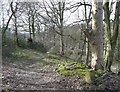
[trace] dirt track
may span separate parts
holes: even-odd
[[[41,56],[38,56],[27,59],[15,59],[17,60],[13,63],[11,62],[10,64],[10,59],[7,59],[3,60],[3,77],[2,82],[3,86],[2,84],[3,89],[22,90],[70,90],[70,91],[74,89],[84,90],[89,89],[97,89],[98,87],[99,86],[92,85],[90,86],[89,84],[81,83],[80,78],[81,77],[77,75],[72,77],[66,77],[66,78],[59,75],[55,72],[55,67],[51,66],[52,67],[44,67],[44,68],[37,65],[36,62],[41,59]],[[120,79],[120,76],[110,74],[110,75],[105,78],[104,81],[105,84],[107,89],[105,90],[112,89],[119,89],[120,87],[119,83]],[[78,80],[75,79],[78,78]]]
[[[54,89],[58,90],[63,88],[64,87],[60,86],[59,81],[60,83],[60,78],[58,74],[56,73],[55,72],[55,68],[53,67],[46,68],[44,67],[45,68],[39,67],[36,63],[36,61],[40,59],[40,57],[32,57],[32,58],[24,60],[20,59],[16,61],[13,63],[8,63],[8,61],[2,61],[4,62],[3,65],[3,76],[4,74],[3,83],[3,88],[6,89],[6,88],[8,89],[12,89],[23,90],[21,89],[30,90],[45,90],[43,89],[56,90]]]

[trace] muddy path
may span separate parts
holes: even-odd
[[[28,59],[18,59],[14,62],[9,62],[9,59],[5,59],[3,62],[3,70],[2,68],[3,72],[3,76],[4,76],[2,80],[3,88],[4,89],[9,89],[26,90],[54,90],[65,89],[64,82],[62,86],[62,84],[60,84],[61,77],[55,72],[55,67],[51,66],[52,67],[41,67],[35,63],[43,57],[40,54],[39,56],[35,56]]]
[[[10,58],[3,59],[2,69],[3,73],[2,84],[2,89],[22,90],[68,90],[68,92],[76,92],[73,90],[83,90],[92,89],[97,90],[97,87],[98,89],[100,85],[91,85],[84,83],[80,82],[82,81],[81,76],[78,75],[70,77],[66,77],[60,76],[60,75],[56,73],[55,68],[56,70],[56,66],[44,67],[40,67],[37,63],[40,59],[44,57],[44,56],[40,54],[40,55],[35,56],[30,58],[18,58],[13,62],[11,62]],[[119,76],[115,74],[108,74],[108,76],[102,81],[106,84],[103,86],[105,90],[115,90],[120,88],[120,76]]]

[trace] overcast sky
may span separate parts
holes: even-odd
[[[66,22],[68,24],[74,21],[77,21],[78,19],[83,19],[84,18],[84,6],[81,6],[77,11],[74,12],[74,13],[72,13],[70,11],[65,12],[65,21],[68,21]],[[4,4],[4,11],[6,11],[7,8],[9,8],[8,2],[10,2],[10,0],[2,0],[0,1],[0,11],[2,11],[2,7],[1,7],[2,6],[1,4]],[[29,1],[30,2],[31,1],[31,2],[40,1],[41,2],[42,0],[15,0],[15,1],[19,1],[19,2],[25,2],[25,1]],[[67,2],[71,2],[72,5],[72,4],[77,2],[80,1],[80,2],[83,2],[83,0],[66,0]],[[2,17],[3,12],[1,12],[1,14],[0,14],[0,24],[2,24],[2,20],[1,19],[4,19]],[[5,18],[5,20],[8,20],[8,17],[6,17],[7,14],[6,12],[4,12],[5,17],[4,18]],[[92,2],[92,0],[85,0],[86,2],[89,2],[89,3]],[[111,17],[113,19],[114,16],[114,12],[113,12]],[[87,13],[89,13],[89,8],[87,9]],[[113,7],[114,7],[115,10],[115,3]],[[58,0],[55,1],[58,1]],[[115,0],[112,1],[115,1]],[[48,0],[47,1],[48,2]],[[69,15],[71,15],[69,16]],[[78,17],[79,16],[79,18]],[[59,0],[60,1],[60,0]],[[99,1],[100,1],[100,0]]]

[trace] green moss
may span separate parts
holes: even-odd
[[[95,70],[95,74],[98,76],[100,76],[104,74],[105,73],[107,72],[100,69],[99,68],[96,72]]]
[[[87,71],[87,70],[80,69],[74,70],[66,70],[64,69],[66,68],[62,67],[58,69],[57,72],[62,75],[67,76],[71,76],[77,74],[85,75]]]
[[[103,79],[100,77],[107,72],[99,69],[96,71],[95,72],[95,82],[96,80],[97,84],[99,84],[103,83]]]
[[[92,78],[92,73],[88,71],[88,73],[87,71],[84,77],[85,82],[89,83],[89,84],[93,83]]]
[[[88,70],[80,69],[75,69],[77,70],[73,70],[77,73],[75,74],[80,74],[85,75],[86,73],[87,71],[88,73]]]
[[[60,71],[64,71],[65,69],[65,67],[64,66],[60,66],[57,70],[59,72]]]
[[[64,63],[66,64],[59,65],[58,69],[57,70],[58,73],[64,76],[70,76],[78,74],[83,76],[83,79],[85,82],[90,84],[96,82],[101,83],[102,82],[102,78],[99,77],[105,73],[106,72],[102,70],[98,70],[96,71],[92,69],[88,69],[87,66],[83,65],[85,64],[77,63],[73,63],[75,64],[69,63]]]
[[[65,71],[67,70],[62,70],[62,72],[58,73],[65,76],[71,76],[75,74],[76,74],[76,72],[69,70]]]
[[[94,73],[95,78],[96,77],[100,77],[99,76],[105,73],[105,71],[101,70],[97,70],[97,71],[90,69],[88,69],[86,65],[79,63],[71,64],[73,63],[69,64],[71,63],[66,63],[59,65],[59,66],[57,70],[59,72],[66,71],[70,71],[70,70],[74,72],[76,72],[76,74],[81,74],[85,75],[86,73],[87,72]]]
[[[85,82],[89,83],[90,84],[96,82],[98,84],[99,84],[103,83],[103,79],[99,76],[101,76],[106,72],[102,70],[97,70],[97,71],[90,69],[92,70],[89,70],[85,72],[85,77],[84,75]]]
[[[79,63],[78,64],[77,62],[76,67],[80,69],[84,69],[88,67],[87,66],[83,64]]]
[[[59,65],[59,66],[57,70],[58,73],[65,76],[69,76],[77,74],[80,74],[85,75],[88,70],[85,70],[86,66],[82,64],[78,63],[73,63],[75,64],[71,63],[66,63]],[[83,70],[83,68],[84,68],[84,69]]]

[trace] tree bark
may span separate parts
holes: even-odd
[[[63,31],[64,33],[63,28],[64,13],[65,3],[65,2],[58,2],[59,6],[58,4],[59,8],[60,16],[59,14],[60,19],[59,17],[60,24],[59,22],[60,26],[59,29],[61,34],[60,37],[60,52],[63,56],[64,54],[64,40],[63,33],[64,35]]]
[[[60,54],[64,55],[64,41],[63,32],[63,28],[61,26],[60,31],[61,32],[60,39]]]
[[[110,15],[109,4],[109,0],[105,0],[104,4],[105,2],[104,6],[104,10],[105,22],[105,36],[104,34],[105,40],[105,47],[104,45],[105,49],[105,58],[104,59],[105,63],[105,67],[107,70],[108,62],[109,57],[108,57],[110,53],[111,47],[111,32],[110,19]]]
[[[18,35],[17,22],[17,18],[15,14],[14,13],[14,17],[15,21],[14,20],[15,28],[15,43],[18,47],[19,46],[19,42]]]
[[[86,61],[85,63],[88,67],[89,65],[88,66],[89,61],[90,51],[89,41],[86,37],[86,46],[85,44],[86,48]],[[86,31],[89,32],[89,22],[87,18],[87,10],[85,2],[85,0],[84,0],[84,4],[85,12],[85,19],[86,27]],[[91,13],[90,11],[88,18],[89,16],[89,20],[90,18]]]
[[[30,18],[30,14],[28,18],[29,26],[29,33],[30,37],[28,38],[32,39],[31,34],[32,34],[31,31],[31,23],[29,22],[31,22]]]
[[[94,69],[102,69],[103,71],[104,67],[103,52],[103,37],[104,39],[103,34],[104,36],[103,31],[103,19],[102,21],[103,17],[102,18],[103,14],[103,8],[102,10],[103,6],[103,2],[100,2],[97,0],[98,1],[94,0],[92,2],[92,14],[93,12],[92,17],[92,35],[88,37],[91,37],[89,38],[88,38],[91,44],[92,52],[92,56],[91,67]]]
[[[105,41],[107,45],[106,46],[106,50],[105,59],[104,59],[106,64],[105,67],[107,70],[111,71],[111,66],[114,59],[113,56],[114,58],[114,53],[115,49],[118,36],[119,24],[119,13],[120,5],[120,1],[118,2],[116,2],[115,19],[114,17],[113,28],[113,33],[111,32],[110,19],[109,3],[109,0],[105,0],[104,8],[105,22]]]
[[[32,15],[32,29],[33,37],[33,41],[35,41],[35,22],[34,15]]]
[[[55,48],[56,44],[56,34],[55,29],[55,25],[53,25],[53,45]]]
[[[18,8],[17,7],[18,3],[17,2],[14,10],[12,4],[11,5],[11,10],[13,14],[14,18],[14,26],[15,28],[14,27],[15,35],[15,45],[18,46],[19,46],[18,31],[17,26],[17,17],[16,13]]]
[[[16,8],[15,11],[12,11],[12,14],[10,16],[8,20],[6,25],[5,28],[3,28],[3,32],[2,35],[3,37],[5,37],[5,33],[6,33],[6,31],[8,28],[10,21],[12,19],[12,17],[16,13]],[[13,5],[13,2],[10,3],[10,6],[12,10],[12,5]],[[17,6],[17,5],[16,5]],[[17,7],[16,7],[17,8]]]

